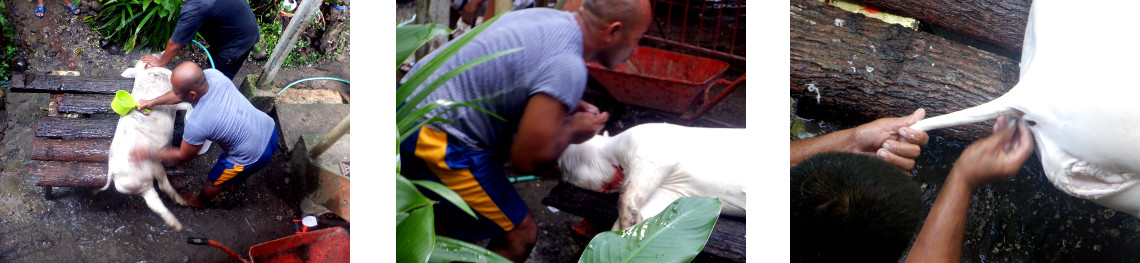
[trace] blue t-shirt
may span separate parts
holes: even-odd
[[[224,150],[227,160],[237,165],[248,165],[254,163],[263,153],[275,128],[275,124],[272,118],[252,105],[237,89],[229,79],[216,69],[207,69],[203,71],[209,85],[208,91],[196,103],[185,124],[183,140],[192,145],[201,145],[207,140],[211,140]]]
[[[469,107],[461,107],[440,116],[453,122],[428,124],[434,129],[444,131],[467,147],[477,150],[490,150],[501,156],[508,152],[526,104],[532,95],[542,92],[564,103],[568,110],[576,106],[581,97],[587,83],[587,70],[582,56],[583,42],[581,29],[571,13],[545,8],[534,8],[507,13],[468,43],[419,87],[423,87],[451,69],[482,56],[509,49],[521,47],[525,49],[487,61],[468,70],[444,84],[427,98],[424,103],[442,99],[460,102],[483,99],[478,105],[506,119],[505,122]],[[422,59],[406,76],[405,81],[430,60],[447,47],[449,42]],[[439,110],[426,117],[438,115]]]

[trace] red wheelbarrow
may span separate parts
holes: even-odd
[[[250,248],[250,260],[246,261],[233,251],[216,241],[203,238],[192,237],[187,239],[188,244],[214,246],[224,251],[237,261],[244,262],[318,262],[322,263],[349,262],[349,239],[348,232],[340,227],[336,227],[298,234],[259,244]]]
[[[606,68],[596,63],[587,63],[589,74],[596,80],[619,102],[679,114],[683,120],[692,120],[700,117],[738,87],[742,86],[745,80],[745,75],[740,76],[737,80],[731,81],[720,78],[727,69],[729,65],[722,61],[677,53],[653,48],[639,47],[629,60],[613,69]],[[707,99],[709,91],[714,84],[729,85],[712,100]]]

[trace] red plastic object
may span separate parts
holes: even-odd
[[[734,82],[719,78],[729,68],[727,63],[717,60],[681,54],[653,48],[639,47],[629,60],[613,69],[606,68],[596,63],[587,64],[590,75],[596,80],[619,102],[679,114],[684,114],[683,118],[691,120],[699,116],[720,100],[714,100],[695,110],[695,114],[689,111],[697,105],[708,101],[707,91],[716,83],[731,85],[716,97],[721,98],[743,83],[743,77]]]
[[[319,262],[324,263],[349,262],[349,239],[348,232],[342,228],[338,227],[309,232],[290,236],[256,245],[250,248],[250,256],[253,262]]]

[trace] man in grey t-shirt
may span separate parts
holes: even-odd
[[[435,206],[435,222],[440,234],[467,241],[491,238],[489,249],[519,263],[525,260],[537,238],[536,224],[526,205],[505,176],[500,167],[508,160],[516,173],[527,174],[552,167],[567,145],[586,141],[602,128],[609,115],[580,100],[587,80],[586,62],[598,62],[612,69],[627,60],[635,49],[640,36],[648,30],[652,13],[648,0],[590,0],[579,10],[571,13],[545,8],[534,8],[507,13],[473,39],[423,82],[428,84],[451,69],[488,54],[519,47],[524,49],[488,61],[458,75],[430,95],[425,101],[479,101],[478,106],[502,117],[505,121],[468,107],[462,107],[446,113],[434,112],[424,118],[440,117],[452,121],[428,124],[408,137],[400,145],[401,173],[410,179],[436,181],[453,190],[474,210],[478,218],[474,219],[431,191],[420,191],[441,203]],[[450,43],[419,60],[429,61]],[[419,63],[406,76],[412,76],[427,63]]]
[[[192,195],[184,196],[189,206],[202,207],[223,190],[232,190],[234,186],[241,185],[252,174],[257,172],[268,164],[278,145],[276,126],[273,119],[255,107],[238,91],[229,78],[216,69],[208,69],[204,71],[192,62],[184,62],[171,73],[172,90],[152,100],[139,100],[139,109],[155,106],[188,102],[194,106],[194,111],[187,118],[181,147],[168,147],[152,152],[140,148],[132,150],[131,155],[133,159],[156,159],[170,163],[183,163],[192,160],[202,147],[205,140],[211,140],[224,150],[211,170],[200,195]]]

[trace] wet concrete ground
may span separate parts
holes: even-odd
[[[1127,214],[1103,207],[1086,200],[1070,196],[1054,187],[1044,175],[1039,156],[1033,154],[1013,179],[987,185],[976,190],[971,198],[969,218],[966,227],[962,260],[968,262],[1138,262],[1140,258],[1140,219]],[[912,171],[913,179],[922,186],[924,201],[928,208],[932,205],[955,160],[970,142],[940,138],[935,132],[927,146],[923,147],[921,156],[916,160],[916,169]],[[822,129],[815,127],[820,134],[855,126],[868,121],[825,110],[811,109],[812,112],[800,112],[813,124],[824,124]]]
[[[47,94],[9,93],[5,101],[6,128],[0,143],[0,262],[229,262],[229,257],[216,248],[186,244],[186,237],[206,237],[220,242],[239,254],[248,257],[249,247],[293,234],[293,220],[301,217],[296,179],[290,179],[286,162],[287,153],[280,151],[275,154],[272,164],[250,178],[244,187],[218,197],[213,208],[199,209],[180,206],[163,196],[166,205],[187,229],[175,233],[136,196],[120,194],[112,190],[96,193],[86,188],[54,188],[54,199],[46,200],[41,188],[32,186],[39,179],[26,173],[26,167],[34,161],[29,160],[32,132],[30,125],[33,120],[46,115]],[[80,20],[95,13],[85,11],[81,17],[69,16],[60,1],[46,0],[47,12],[44,18],[33,17],[34,1],[6,1],[11,11],[7,13],[17,31],[20,48],[16,55],[28,61],[27,74],[44,75],[54,71],[75,71],[84,76],[117,76],[147,52],[138,51],[127,54],[98,48],[99,36]],[[309,66],[282,69],[274,83],[278,88],[304,77],[325,76],[349,79],[348,55],[322,60]],[[208,170],[222,150],[214,147],[185,166],[190,181],[184,191],[199,192]],[[201,65],[208,65],[205,55],[196,47],[186,47],[167,68],[184,60],[195,61]],[[289,88],[323,88],[348,93],[348,85],[330,81],[312,81]],[[263,62],[247,61],[235,79],[260,72]],[[322,216],[321,224],[348,226],[345,222],[333,216]]]

